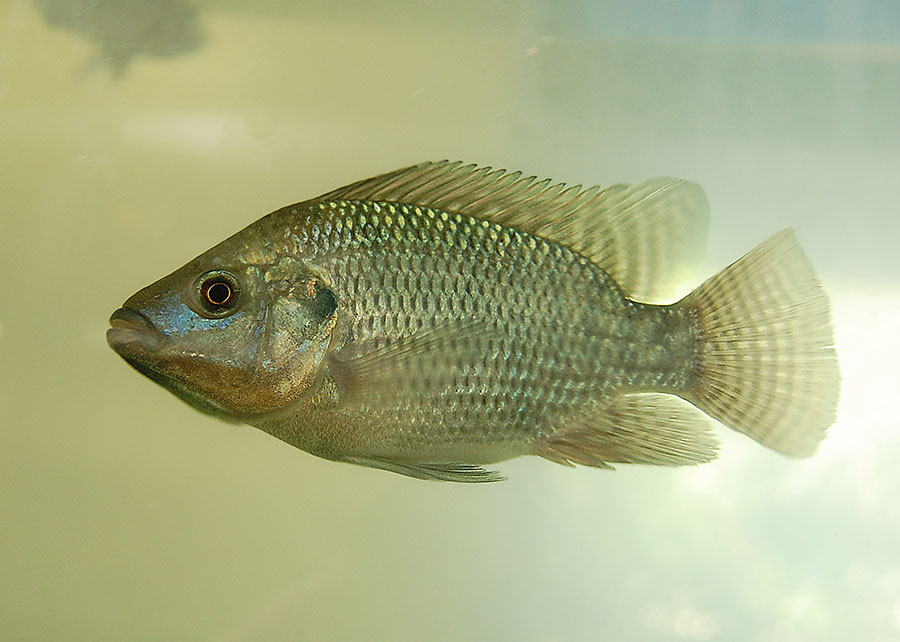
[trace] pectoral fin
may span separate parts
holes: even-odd
[[[343,399],[365,400],[375,404],[379,398],[392,403],[401,397],[417,397],[439,394],[452,388],[460,377],[476,363],[480,361],[498,335],[495,328],[482,320],[462,320],[443,324],[409,336],[370,342],[366,344],[351,344],[331,356],[329,366],[338,385]]]

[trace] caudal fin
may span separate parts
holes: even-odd
[[[789,229],[777,234],[707,281],[677,304],[694,312],[702,335],[700,352],[693,384],[686,398],[708,414],[725,424],[784,454],[801,457],[812,455],[834,421],[840,386],[840,374],[834,347],[828,300],[793,232]]]

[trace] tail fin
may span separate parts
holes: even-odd
[[[840,374],[833,343],[828,300],[793,232],[789,229],[778,233],[708,280],[676,305],[693,310],[700,326],[701,346],[693,384],[685,398],[719,421],[784,454],[801,457],[812,455],[834,420],[840,385]]]

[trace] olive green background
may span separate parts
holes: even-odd
[[[900,16],[896,3],[650,2],[201,2],[189,9],[174,0],[150,2],[140,11],[102,2],[0,0],[0,639],[567,640],[900,640],[900,426],[897,418],[900,201]],[[794,226],[832,298],[844,387],[838,420],[814,459],[791,461],[723,429],[720,461],[690,469],[567,469],[531,457],[501,464],[507,483],[473,487],[425,482],[315,459],[258,431],[205,418],[129,368],[104,343],[108,315],[129,295],[272,209],[405,164],[442,157],[491,164],[576,183],[636,182],[658,174],[689,178],[705,186],[713,209],[708,254],[695,284],[784,226]]]

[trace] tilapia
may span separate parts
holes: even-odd
[[[827,298],[791,229],[781,231],[677,301],[673,291],[703,257],[709,216],[706,195],[695,183],[669,178],[585,189],[498,169],[444,161],[416,165],[365,180],[271,213],[129,298],[111,317],[108,342],[129,364],[197,409],[229,421],[249,424],[314,455],[427,479],[485,483],[503,478],[483,466],[523,455],[536,455],[557,463],[608,468],[617,463],[688,465],[714,460],[719,446],[707,415],[781,453],[802,458],[812,454],[835,418],[840,379]]]

